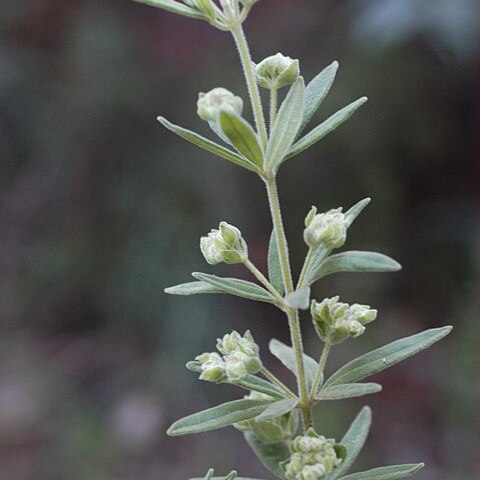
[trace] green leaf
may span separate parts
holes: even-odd
[[[270,237],[269,247],[268,254],[268,268],[269,278],[270,282],[277,292],[281,295],[283,295],[284,289],[280,260],[275,230],[273,230]]]
[[[258,168],[253,163],[234,152],[194,132],[174,124],[162,117],[157,117],[160,123],[169,130],[175,133],[181,137],[205,150],[230,161],[248,170],[258,173]]]
[[[316,143],[351,117],[356,110],[367,101],[367,97],[362,97],[331,116],[325,121],[311,131],[294,144],[288,153],[286,158],[290,158],[300,153]]]
[[[263,379],[250,374],[247,374],[241,382],[233,384],[249,391],[253,391],[252,390],[269,395],[277,399],[284,399],[285,395],[273,384]],[[190,361],[186,363],[186,368],[197,373],[201,373],[201,366],[200,362],[196,361]],[[230,383],[229,381],[224,383]]]
[[[242,399],[229,402],[194,414],[183,418],[173,423],[167,432],[168,435],[175,436],[205,432],[229,426],[235,423],[253,418],[257,416],[265,410],[272,402],[264,400]]]
[[[170,12],[179,14],[185,16],[198,19],[206,19],[200,12],[174,0],[134,0],[134,1],[152,6],[166,10]]]
[[[177,285],[172,287],[169,287],[164,290],[166,294],[181,295],[185,295],[206,294],[223,293],[227,293],[217,288],[206,282],[200,281],[196,281]]]
[[[299,398],[290,398],[286,399],[280,400],[270,405],[259,415],[254,420],[258,422],[270,420],[279,417],[288,413],[295,409],[299,402]]]
[[[452,329],[451,325],[439,328],[430,329],[414,335],[400,339],[357,358],[342,367],[329,378],[325,383],[325,387],[355,382],[385,369],[429,347],[450,333]]]
[[[249,123],[232,111],[224,110],[220,112],[219,120],[219,124],[223,132],[237,150],[240,153],[255,165],[261,168],[263,165],[263,155],[259,140],[257,135]]]
[[[354,205],[347,211],[345,212],[345,216],[348,222],[349,227],[353,222],[370,202],[372,198],[366,197],[368,198],[363,199]]]
[[[362,472],[350,474],[342,478],[342,480],[395,480],[413,475],[424,467],[424,463],[419,463],[417,464],[410,464],[381,467]]]
[[[347,449],[347,455],[342,464],[327,477],[327,480],[335,480],[343,476],[350,468],[358,456],[366,440],[370,429],[372,418],[372,414],[369,407],[363,407],[340,442]]]
[[[311,291],[310,287],[304,287],[288,294],[284,297],[284,301],[286,305],[292,308],[305,310],[309,308],[310,302],[310,295]]]
[[[311,277],[312,282],[316,281],[324,276],[335,273],[346,272],[391,272],[398,271],[402,268],[399,263],[387,256],[376,252],[354,251],[349,251],[327,257],[315,270],[312,270]]]
[[[358,397],[379,392],[382,390],[382,385],[375,383],[350,383],[346,384],[323,387],[315,397],[318,400],[335,400]]]
[[[269,168],[275,171],[285,158],[297,135],[303,118],[305,91],[304,79],[300,76],[291,87],[276,116],[267,146],[266,153],[266,162]]]
[[[193,272],[192,276],[198,280],[208,283],[222,291],[233,295],[261,302],[274,303],[274,298],[267,290],[253,283],[239,279],[218,277],[214,275],[204,274],[206,273]]]
[[[208,480],[230,480],[228,479],[233,477],[227,477],[229,478],[216,476],[214,477],[209,477]],[[239,477],[237,476],[233,478],[236,480],[259,480],[248,477],[250,478],[244,477]],[[196,477],[189,480],[205,480],[205,478],[204,477],[200,478],[201,477]]]
[[[311,119],[327,95],[334,81],[339,64],[335,61],[325,68],[306,86],[305,93],[305,105],[302,124],[301,123],[300,131],[304,129]]]
[[[226,143],[233,146],[230,140],[226,136],[221,129],[217,121],[209,121],[208,124],[212,131],[222,140]]]
[[[280,463],[290,459],[291,452],[285,442],[269,443],[263,443],[251,430],[243,433],[248,444],[265,467],[275,475],[281,479],[285,480],[285,475],[283,470],[280,465]]]
[[[295,353],[293,348],[276,339],[272,339],[269,344],[269,351],[282,362],[282,364],[296,375],[297,373],[297,366]],[[308,384],[311,385],[316,373],[318,365],[314,359],[307,355],[303,354],[306,375]]]

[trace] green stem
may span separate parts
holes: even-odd
[[[299,279],[297,286],[297,289],[300,289],[303,285],[306,279],[306,276],[312,259],[316,249],[312,247],[310,247],[304,262]]]
[[[269,117],[270,123],[270,133],[271,133],[276,116],[277,112],[278,100],[278,89],[273,87],[270,91],[270,119]]]
[[[254,69],[247,41],[241,24],[239,24],[231,27],[231,32],[235,41],[238,50],[246,81],[256,125],[261,141],[263,147],[266,148],[268,137],[263,109],[259,89],[256,81]]]
[[[284,307],[283,299],[279,293],[274,288],[269,281],[257,267],[247,258],[244,262],[244,264],[248,269],[262,284],[275,298],[280,305],[280,306]]]
[[[285,234],[275,178],[265,180],[266,184],[269,202],[278,248],[279,257],[283,280],[286,294],[293,293],[294,289],[290,266],[287,240]],[[298,310],[291,308],[287,308],[286,311],[288,317],[292,346],[294,350],[295,354],[297,369],[297,378],[300,407],[302,409],[304,425],[306,429],[311,423],[311,408],[308,396],[308,389],[306,379],[303,355],[303,348],[301,331],[299,319]]]
[[[295,398],[296,398],[296,395],[282,382],[271,372],[265,367],[262,367],[261,372],[264,376],[283,391],[290,397]]]
[[[322,352],[314,379],[312,383],[309,400],[313,402],[316,393],[318,388],[319,383],[322,377],[327,360],[331,348],[331,344],[325,343]]]

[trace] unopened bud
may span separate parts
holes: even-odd
[[[243,109],[243,100],[225,88],[219,87],[211,90],[207,93],[200,93],[197,104],[197,114],[201,119],[209,122],[213,122],[217,121],[219,115],[222,110],[231,110],[241,116]]]
[[[200,243],[200,249],[206,260],[209,264],[214,265],[223,262],[230,264],[242,263],[248,256],[248,249],[246,243],[241,236],[241,232],[235,227],[225,222],[221,222],[219,229],[213,229],[208,235],[201,238]]]
[[[195,358],[201,365],[202,372],[199,378],[202,380],[218,383],[226,380],[227,377],[226,372],[225,363],[220,355],[216,353],[205,353],[200,355]]]
[[[348,222],[345,216],[342,212],[342,208],[333,209],[325,213],[316,214],[316,207],[313,207],[305,219],[306,227],[304,231],[304,239],[308,246],[315,247],[322,245],[329,250],[343,246],[346,240],[346,233],[348,226]]]
[[[299,67],[299,61],[286,56],[280,53],[276,53],[278,54],[268,57],[255,66],[256,77],[258,84],[265,88],[272,89],[280,88],[292,84],[296,81],[300,74]]]

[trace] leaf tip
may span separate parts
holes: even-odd
[[[168,287],[164,289],[164,293],[169,294],[174,294],[174,287]]]

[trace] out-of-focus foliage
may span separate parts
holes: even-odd
[[[209,435],[166,440],[164,430],[171,420],[193,411],[189,397],[195,376],[183,369],[183,364],[228,330],[251,328],[257,339],[275,336],[286,340],[287,328],[271,305],[256,306],[240,299],[192,297],[185,301],[163,295],[163,287],[184,281],[184,271],[205,269],[197,239],[224,218],[239,226],[249,242],[252,258],[265,259],[271,227],[264,205],[262,185],[252,175],[180,141],[154,120],[160,113],[175,122],[191,117],[194,129],[210,134],[194,114],[197,93],[220,85],[246,97],[231,39],[201,23],[125,1],[21,0],[1,5],[0,41],[0,477],[12,480],[141,480],[190,478],[211,465],[220,473],[237,465],[242,475],[268,478],[241,442],[240,432],[222,431],[222,455],[212,456],[219,439]],[[322,118],[365,92],[370,99],[368,106],[343,128],[283,167],[280,183],[288,231],[297,267],[303,254],[302,225],[291,212],[306,211],[314,204],[325,210],[371,195],[372,203],[349,233],[353,249],[379,249],[399,259],[405,269],[394,276],[335,276],[323,278],[314,289],[317,299],[336,294],[379,307],[379,326],[367,335],[372,347],[428,327],[451,323],[457,328],[449,341],[379,377],[385,392],[370,400],[375,418],[369,449],[386,462],[426,459],[430,467],[418,474],[418,480],[474,478],[480,474],[478,442],[480,299],[479,145],[478,8],[475,1],[376,0],[367,1],[261,0],[246,25],[257,61],[279,50],[301,61],[307,80],[336,58],[341,64],[336,87],[318,114]],[[360,406],[348,403],[343,411],[327,409],[320,417],[327,434],[338,437]],[[210,405],[219,388],[203,384],[195,389],[197,405]],[[338,363],[358,353],[353,345],[338,349]],[[219,273],[243,273],[233,266],[215,270]],[[388,447],[384,439],[394,440],[395,451]],[[227,386],[222,401],[233,397]],[[314,333],[305,321],[306,335]]]

